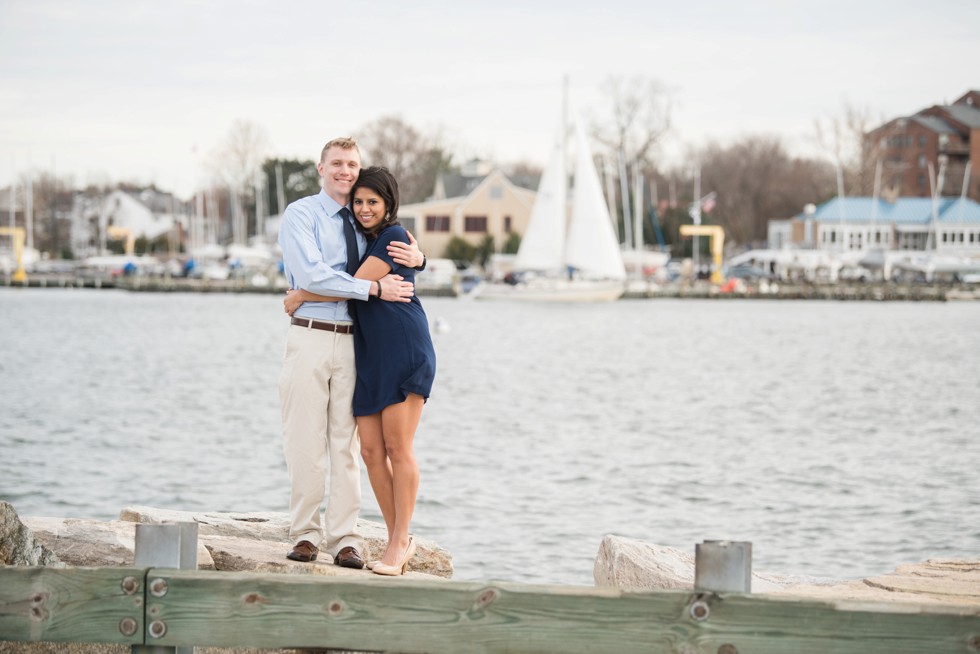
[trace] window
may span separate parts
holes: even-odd
[[[926,157],[925,155],[921,154],[920,154],[918,158],[918,167],[921,168],[925,168],[927,164]]]
[[[426,230],[429,232],[450,232],[450,216],[438,216],[428,215],[426,218]]]
[[[466,216],[464,220],[464,232],[474,232],[485,233],[487,230],[487,216]]]
[[[925,135],[920,135],[919,138],[919,146],[920,148],[924,148],[926,146],[926,142],[927,140]]]
[[[413,234],[417,233],[416,232],[417,220],[414,216],[399,216],[398,219],[400,223],[405,229]]]
[[[512,217],[508,215],[509,216],[504,216],[504,233],[512,233]]]
[[[498,200],[503,198],[503,189],[501,185],[497,184],[490,187],[489,193],[489,197],[494,200]]]

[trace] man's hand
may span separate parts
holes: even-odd
[[[414,294],[414,284],[404,281],[402,276],[398,275],[388,274],[381,278],[378,282],[381,289],[381,299],[390,302],[409,302]]]
[[[283,301],[285,311],[288,315],[292,316],[295,312],[303,303],[303,301],[300,296],[300,291],[295,289],[289,289],[286,296]]]
[[[399,241],[392,241],[387,247],[387,253],[391,256],[395,263],[411,268],[416,268],[422,265],[424,260],[424,256],[419,249],[416,241],[411,232],[407,232],[410,243],[406,244]]]

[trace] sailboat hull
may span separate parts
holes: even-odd
[[[492,283],[485,282],[476,287],[472,293],[476,299],[542,302],[562,302],[567,303],[613,301],[618,299],[625,293],[625,282],[621,280],[595,280],[539,278],[518,284]]]

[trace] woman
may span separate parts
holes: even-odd
[[[357,376],[353,403],[361,444],[361,453],[388,532],[388,544],[381,559],[367,564],[376,574],[393,576],[403,574],[416,548],[409,531],[409,525],[414,511],[420,474],[413,450],[413,442],[423,406],[430,393],[435,371],[435,355],[429,332],[427,317],[418,298],[413,296],[410,303],[386,302],[373,298],[368,302],[349,303],[355,322],[354,341]],[[408,281],[414,282],[414,270],[395,263],[387,253],[387,245],[394,240],[409,242],[407,231],[397,222],[398,198],[397,182],[386,168],[370,167],[361,171],[351,193],[354,215],[368,239],[367,251],[354,277],[376,281],[391,271]],[[284,303],[290,316],[304,301],[333,300],[301,290],[290,290]]]

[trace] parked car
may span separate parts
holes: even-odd
[[[740,264],[729,268],[726,274],[726,278],[735,278],[753,281],[765,279],[770,280],[774,278],[772,274],[750,265],[746,264]]]

